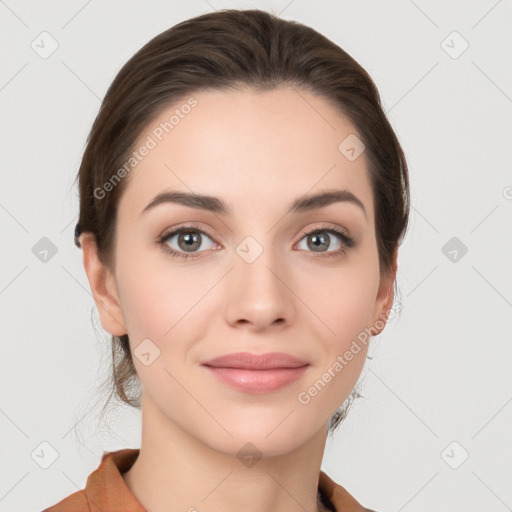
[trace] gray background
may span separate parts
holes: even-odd
[[[140,446],[139,412],[125,408],[114,409],[109,417],[110,430],[97,427],[97,386],[109,369],[109,337],[101,328],[83,267],[81,251],[72,244],[77,208],[76,192],[72,187],[88,133],[107,88],[122,65],[148,40],[181,20],[215,9],[258,7],[310,25],[340,45],[366,68],[379,87],[386,110],[407,155],[411,182],[411,225],[399,255],[398,281],[403,309],[374,340],[373,359],[367,363],[363,398],[356,403],[333,440],[329,438],[322,468],[362,503],[381,512],[438,510],[499,512],[512,509],[512,441],[511,246],[512,176],[510,172],[512,131],[511,5],[510,1],[302,1],[116,1],[20,2],[0,1],[2,60],[0,82],[1,175],[0,202],[1,242],[0,511],[39,511],[83,487],[87,476],[98,466],[102,451]],[[42,257],[46,236],[56,248]],[[41,49],[51,50],[52,38],[59,47],[45,59]],[[52,450],[57,457],[50,466]]]

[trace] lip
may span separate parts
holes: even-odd
[[[278,390],[294,382],[300,378],[308,367],[309,363],[287,354],[282,353],[254,354],[244,352],[240,353],[230,354],[213,359],[202,364],[206,368],[222,382],[240,391],[254,393],[266,393]]]
[[[254,354],[247,352],[239,352],[218,357],[201,364],[212,367],[232,368],[256,370],[262,370],[290,368],[297,368],[308,365],[307,362],[285,353],[276,352],[263,354]]]

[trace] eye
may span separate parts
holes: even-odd
[[[327,257],[338,256],[342,254],[346,254],[347,250],[355,245],[355,240],[345,233],[332,225],[323,225],[306,233],[301,241],[305,239],[306,248],[300,247],[302,249],[307,251],[312,246],[312,252],[319,253],[321,257]],[[326,251],[324,250],[332,245],[332,235],[334,235],[334,240],[337,246],[336,250]]]
[[[215,245],[210,236],[197,226],[193,225],[188,225],[164,234],[157,239],[156,244],[161,247],[172,256],[184,259],[198,257],[204,250],[213,249]],[[355,240],[334,225],[326,224],[307,232],[300,241],[299,246],[305,241],[306,247],[298,247],[302,250],[316,253],[320,257],[331,257],[346,254],[347,250],[355,245]],[[205,238],[211,241],[210,247],[205,247],[201,250],[199,250],[204,244]],[[333,234],[337,247],[333,250],[326,250],[333,244]]]
[[[157,245],[161,247],[175,257],[186,259],[190,257],[197,257],[197,252],[203,252],[198,250],[203,244],[205,237],[211,241],[215,245],[209,236],[203,231],[196,226],[190,225],[188,226],[184,226],[171,232],[163,234],[157,241]],[[206,250],[213,248],[211,247],[206,247]],[[174,237],[177,239],[173,241]]]

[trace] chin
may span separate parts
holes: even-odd
[[[269,457],[282,455],[293,451],[307,442],[308,438],[314,435],[313,428],[308,436],[309,429],[303,420],[300,424],[297,419],[291,420],[292,413],[288,419],[282,420],[287,416],[282,414],[274,416],[268,416],[265,420],[251,421],[241,418],[236,421],[231,422],[228,429],[231,436],[214,434],[205,432],[204,442],[219,451],[239,458],[247,452],[249,456],[253,452],[261,457]]]

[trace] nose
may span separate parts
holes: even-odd
[[[250,240],[247,244],[242,243],[234,253],[232,270],[228,274],[226,282],[226,318],[229,324],[235,327],[245,326],[255,332],[260,332],[270,328],[275,329],[282,329],[293,323],[296,312],[296,305],[291,282],[291,273],[284,263],[276,260],[275,251],[266,248],[258,255],[261,250],[255,242]]]

